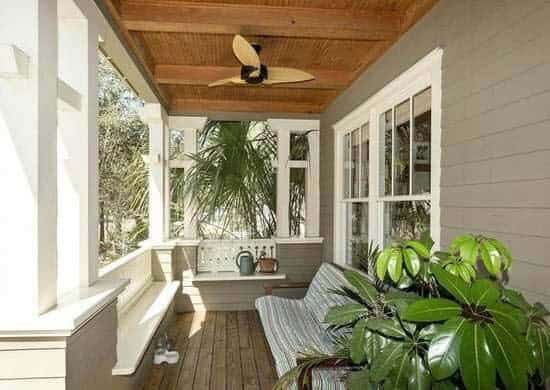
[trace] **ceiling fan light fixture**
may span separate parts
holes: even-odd
[[[268,78],[268,69],[265,65],[261,64],[260,69],[258,76],[252,76],[252,72],[253,73],[259,69],[255,67],[247,65],[243,65],[241,68],[241,79],[245,81],[250,84],[261,84],[264,80]]]

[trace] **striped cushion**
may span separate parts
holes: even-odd
[[[350,286],[339,269],[328,263],[323,263],[316,274],[311,283],[304,299],[305,306],[309,309],[320,324],[325,328],[328,326],[324,323],[325,316],[329,308],[354,302],[348,298],[327,292],[330,289],[338,289],[343,286]]]
[[[313,348],[327,354],[332,352],[332,346],[322,326],[305,306],[304,300],[296,300],[273,296],[265,296],[257,299],[255,303],[273,356],[279,378],[296,365],[296,359],[300,352],[308,351]],[[338,379],[342,374],[335,370],[314,370],[313,375],[313,389],[337,390],[346,388]]]

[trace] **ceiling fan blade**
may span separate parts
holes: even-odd
[[[238,76],[234,77],[228,78],[215,81],[209,84],[208,83],[208,87],[213,87],[226,85],[231,84],[243,84],[247,83]]]
[[[268,67],[268,78],[262,83],[266,84],[289,83],[309,81],[315,79],[315,77],[307,72],[298,69],[282,67]]]
[[[258,54],[249,42],[240,35],[236,35],[234,38],[232,48],[233,46],[233,51],[238,60],[244,65],[251,66],[258,69],[259,72],[261,62]]]

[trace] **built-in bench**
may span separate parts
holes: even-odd
[[[174,300],[180,285],[180,281],[155,281],[153,277],[151,253],[151,248],[142,248],[101,269],[103,278],[124,279],[129,279],[130,283],[125,291],[119,296],[117,305],[118,317],[117,342],[117,362],[112,370],[114,390],[131,390],[141,388],[151,366],[156,337],[164,333],[174,313]]]
[[[343,286],[349,286],[341,270],[332,265],[323,263],[311,283],[304,299],[291,299],[268,295],[257,299],[255,305],[260,317],[265,334],[273,355],[277,373],[279,378],[296,366],[301,353],[313,349],[323,353],[330,354],[334,352],[334,347],[327,324],[323,323],[325,316],[330,307],[352,302],[347,298],[342,296],[328,293],[328,289],[337,289]],[[312,372],[311,389],[336,390],[344,390],[346,385],[339,380],[342,373],[335,369],[319,369]]]

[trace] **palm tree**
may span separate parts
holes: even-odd
[[[208,121],[204,129],[200,132],[198,142],[198,152],[189,156],[195,162],[185,175],[178,198],[191,197],[196,205],[196,216],[205,236],[215,235],[221,238],[244,235],[253,238],[268,237],[274,234],[276,229],[275,208],[275,179],[272,163],[276,155],[276,137],[264,122],[244,121]]]

